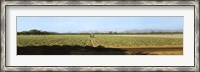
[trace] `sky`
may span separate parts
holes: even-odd
[[[99,16],[93,17],[95,16],[85,17],[87,16],[81,17],[77,16],[76,18],[75,16],[69,17],[70,16],[62,17],[47,16],[42,17],[38,16],[32,17],[27,16],[25,17],[17,17],[17,32],[26,31],[33,29],[37,29],[43,31],[60,32],[58,33],[72,32],[70,33],[77,32],[98,31],[99,32],[111,31],[115,31],[120,32],[128,30],[139,30],[152,29],[171,30],[178,30],[183,29],[183,27],[184,17],[178,16],[164,17],[166,16],[160,17],[155,17],[157,16],[149,17],[143,17],[137,16],[139,17],[131,16],[130,17],[124,16],[112,16],[114,17],[101,16],[97,17]]]

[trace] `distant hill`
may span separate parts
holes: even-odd
[[[145,30],[132,29],[133,30],[129,30],[119,31],[121,32],[117,31],[87,31],[77,32],[80,33],[107,33],[111,32],[124,33],[145,33],[158,32],[183,32],[183,29],[171,30],[157,29],[143,29]]]
[[[141,30],[134,29],[130,30],[123,31],[120,33],[143,33],[156,32],[183,32],[183,29],[172,30],[168,30],[156,29],[147,29]]]

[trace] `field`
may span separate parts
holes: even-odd
[[[76,45],[83,46],[92,46],[92,44],[91,44],[89,36],[85,35],[19,35],[17,38],[17,43],[19,47],[30,46],[50,46],[57,45],[61,46],[66,45],[72,46]]]
[[[149,34],[147,35],[97,35],[96,34],[94,38],[92,38],[88,35],[18,35],[17,38],[17,42],[18,52],[16,52],[20,55],[25,54],[38,54],[57,55],[133,55],[131,54],[138,55],[182,55],[183,53],[183,39],[182,34],[176,34],[170,35],[172,34],[154,35]]]

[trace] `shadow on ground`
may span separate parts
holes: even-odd
[[[54,46],[33,46],[21,47],[17,47],[17,55],[126,55],[130,54],[125,51],[127,50],[123,50],[118,48],[119,49],[115,48],[106,48],[102,46],[95,47],[89,46],[84,46],[86,47],[75,45],[77,46],[70,46],[64,45],[66,46],[60,46],[56,45]],[[131,54],[143,55],[147,55],[149,53],[136,52]]]

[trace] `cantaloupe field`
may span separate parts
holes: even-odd
[[[95,35],[95,37],[94,38],[90,38],[90,35],[18,35],[17,38],[17,47],[20,48],[27,48],[31,46],[39,47],[40,46],[66,46],[65,49],[68,46],[74,47],[73,46],[79,47],[83,47],[98,48],[98,47],[111,49],[111,48],[115,49],[119,49],[126,50],[125,52],[128,54],[144,54],[146,51],[146,54],[151,54],[166,55],[170,54],[181,55],[183,54],[183,38],[182,34],[172,34],[154,35],[148,34],[150,35]],[[158,51],[154,51],[154,49],[156,50]],[[163,53],[162,51],[161,49],[163,49]]]

